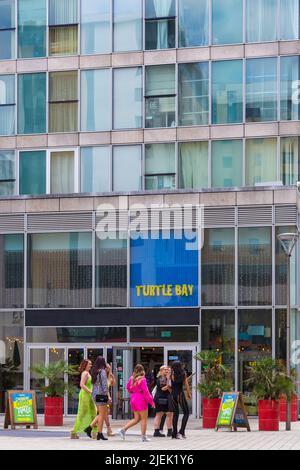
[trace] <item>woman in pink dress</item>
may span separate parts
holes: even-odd
[[[146,437],[148,414],[148,405],[155,407],[154,401],[149,391],[147,386],[147,382],[145,376],[145,368],[141,365],[137,365],[134,370],[133,374],[130,379],[127,385],[127,389],[130,395],[130,402],[131,408],[134,414],[134,418],[126,424],[124,428],[120,430],[119,434],[123,440],[125,439],[126,431],[140,422],[141,426],[142,442],[147,442],[151,440]]]

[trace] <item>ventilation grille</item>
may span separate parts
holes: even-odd
[[[263,225],[272,225],[273,218],[272,215],[272,206],[268,206],[262,207],[259,206],[255,207],[240,207],[238,210],[238,222],[240,226]]]
[[[298,225],[298,222],[297,217],[298,219],[297,207],[295,206],[277,206],[275,209],[275,223],[278,225]]]
[[[23,232],[24,230],[24,216],[25,215],[22,214],[18,215],[1,215],[0,218],[0,233]]]
[[[202,211],[201,207],[191,206],[184,206],[186,207],[170,208],[162,208],[142,209],[130,210],[130,230],[134,231],[136,230],[140,231],[155,230],[173,230],[185,228],[188,229],[193,229],[198,227],[201,222],[202,215]]]
[[[128,230],[129,220],[128,210],[117,210],[113,211],[108,209],[107,211],[103,210],[104,211],[97,211],[96,216],[96,230],[100,232],[105,232],[126,231]]]
[[[235,208],[233,207],[231,208],[205,208],[204,211],[204,221],[205,227],[214,226],[234,226],[235,224]]]
[[[46,214],[34,214],[28,215],[27,224],[27,230],[30,232],[35,232],[40,231],[44,232],[59,231],[68,231],[89,230],[93,230],[93,219],[92,212],[87,213],[68,213]]]

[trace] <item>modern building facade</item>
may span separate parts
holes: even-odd
[[[298,228],[300,205],[298,190],[300,117],[300,8],[298,0],[0,0],[0,412],[4,411],[5,391],[12,388],[39,389],[39,382],[29,369],[32,364],[63,358],[73,364],[102,353],[113,365],[118,378],[113,407],[117,415],[126,380],[135,361],[156,370],[161,364],[179,358],[185,363],[195,386],[201,367],[194,357],[202,348],[223,351],[223,361],[231,367],[235,387],[247,394],[247,365],[266,355],[285,360],[286,304],[286,260],[277,240],[278,233]],[[298,249],[292,261],[292,339],[299,338]],[[190,405],[194,416],[202,413],[200,400],[195,391]],[[76,409],[76,400],[65,400],[65,412],[72,415]],[[157,236],[147,236],[152,219]],[[186,248],[193,237],[197,240],[193,250]],[[184,228],[184,237],[176,237],[178,230]],[[198,227],[201,214],[201,241]]]

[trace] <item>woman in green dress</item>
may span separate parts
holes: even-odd
[[[93,389],[92,381],[90,373],[92,366],[92,362],[88,360],[83,360],[79,367],[79,371],[81,375],[79,400],[78,411],[74,427],[71,433],[71,439],[78,439],[78,433],[84,433],[84,431],[97,416],[97,410],[94,401],[92,397],[92,387]]]

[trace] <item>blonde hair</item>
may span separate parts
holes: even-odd
[[[143,366],[144,365],[139,364],[137,366],[136,364],[134,371],[133,370],[133,375],[132,386],[134,386],[138,379],[144,377],[145,377],[145,370]]]
[[[159,372],[158,373],[157,378],[161,377],[162,375],[162,371],[168,368],[168,366],[164,365],[163,364],[160,368]]]

